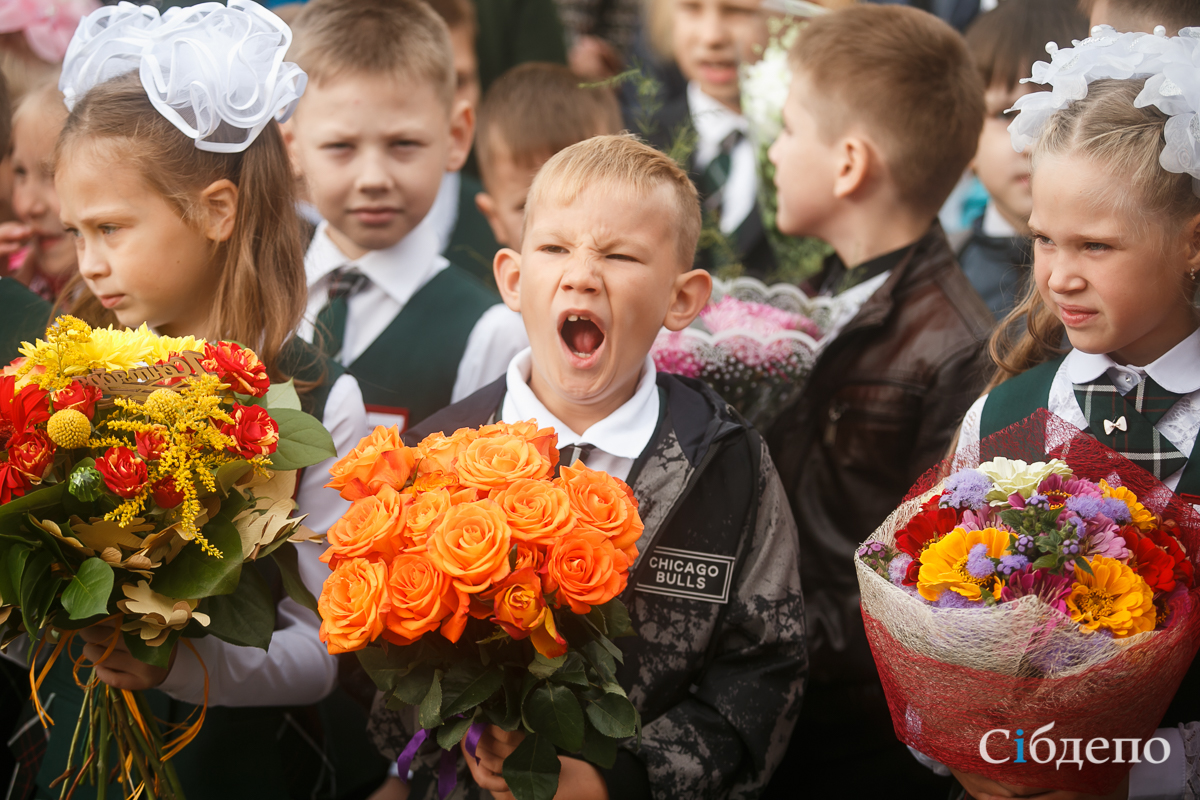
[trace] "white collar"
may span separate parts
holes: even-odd
[[[719,151],[722,143],[729,134],[736,130],[749,134],[749,124],[745,117],[731,110],[712,97],[704,93],[696,82],[692,81],[687,84],[687,99],[690,115],[697,134],[695,157],[697,166],[703,167],[715,158]]]
[[[437,234],[431,218],[427,217],[399,242],[389,248],[369,252],[357,259],[350,259],[343,253],[328,235],[329,222],[323,220],[319,225],[305,258],[306,280],[310,289],[337,268],[353,265],[394,300],[403,306],[423,286],[448,263],[439,255]]]
[[[1179,394],[1189,394],[1200,389],[1200,330],[1197,330],[1152,363],[1143,367],[1119,365],[1106,354],[1090,354],[1074,349],[1068,354],[1065,365],[1072,384],[1082,384],[1095,380],[1102,374],[1110,370],[1127,373],[1135,373],[1140,376],[1148,375],[1166,390]]]
[[[982,221],[982,234],[991,238],[1015,238],[1018,234],[1016,229],[1001,215],[994,202],[989,201],[986,206]]]
[[[515,356],[509,365],[506,377],[507,390],[502,408],[502,421],[512,423],[535,418],[540,426],[554,428],[558,434],[558,446],[582,443],[592,444],[600,450],[617,457],[635,459],[642,453],[651,441],[658,423],[660,402],[653,359],[648,354],[635,392],[631,398],[610,415],[594,424],[581,434],[575,432],[551,413],[534,394],[528,383],[532,372],[532,350],[528,347]]]

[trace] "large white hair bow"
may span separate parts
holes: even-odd
[[[1033,76],[1022,81],[1051,86],[1050,90],[1024,95],[1010,109],[1020,112],[1008,128],[1014,148],[1021,153],[1038,139],[1048,119],[1056,112],[1085,97],[1092,82],[1103,79],[1146,79],[1145,86],[1133,104],[1139,108],[1153,105],[1170,117],[1164,129],[1165,146],[1160,156],[1160,164],[1166,171],[1188,175],[1200,182],[1200,44],[1200,28],[1184,28],[1174,37],[1168,37],[1161,25],[1152,33],[1119,33],[1107,25],[1094,27],[1088,39],[1073,42],[1073,47],[1060,49],[1053,43],[1046,45],[1052,61],[1033,64]]]
[[[282,123],[290,116],[307,83],[307,75],[295,64],[282,61],[293,37],[285,22],[252,0],[229,0],[227,7],[213,1],[183,8],[172,8],[160,16],[156,9],[127,2],[99,9],[82,20],[68,48],[59,85],[69,109],[95,85],[137,69],[142,84],[155,108],[202,150],[227,153],[244,151],[273,117]]]

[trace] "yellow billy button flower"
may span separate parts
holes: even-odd
[[[1102,628],[1111,631],[1114,637],[1120,638],[1155,629],[1156,617],[1152,591],[1143,579],[1133,569],[1117,560],[1098,555],[1089,561],[1093,575],[1079,568],[1075,572],[1075,583],[1066,603],[1071,618],[1081,626],[1093,631]]]
[[[922,554],[917,586],[920,596],[935,603],[945,590],[951,590],[972,601],[981,601],[983,586],[995,593],[1000,589],[1000,581],[994,574],[983,578],[977,578],[971,575],[967,567],[972,548],[979,544],[985,544],[989,558],[998,558],[1004,555],[1009,539],[1008,532],[990,528],[984,530],[966,531],[962,528],[956,528],[948,534],[931,543]]]
[[[86,415],[76,409],[64,409],[56,412],[49,420],[47,424],[47,434],[56,446],[66,449],[77,449],[85,446],[89,440],[92,430],[91,424]]]

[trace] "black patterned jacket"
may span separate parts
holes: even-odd
[[[783,757],[800,708],[807,662],[796,528],[783,489],[761,437],[708,387],[697,381],[658,374],[662,413],[656,433],[628,476],[646,526],[627,590],[622,596],[639,636],[618,640],[626,658],[617,676],[641,714],[644,726],[640,747],[632,740],[625,743],[613,768],[604,772],[611,798],[756,798]],[[414,427],[409,437],[414,442],[431,432],[484,425],[498,417],[505,390],[503,379]],[[409,739],[412,723],[376,702],[371,729],[383,754],[394,758]],[[433,770],[415,777],[412,797],[435,797]],[[460,761],[458,797],[483,797]]]

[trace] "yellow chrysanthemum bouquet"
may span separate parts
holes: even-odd
[[[141,694],[115,690],[98,681],[80,652],[77,631],[103,622],[140,661],[166,668],[177,645],[188,637],[212,635],[235,644],[267,648],[275,625],[275,600],[252,575],[260,559],[272,559],[293,599],[315,610],[317,605],[300,580],[292,539],[307,531],[293,514],[297,471],[334,456],[333,440],[316,419],[303,412],[291,382],[273,385],[255,353],[234,343],[156,336],[144,326],[137,330],[94,329],[73,317],[62,317],[0,374],[0,633],[4,647],[23,635],[29,637],[33,702],[45,725],[52,722],[37,691],[50,672],[74,661],[73,677],[83,692],[82,712],[59,735],[72,736],[71,758],[61,784],[64,797],[82,782],[96,783],[99,798],[114,779],[128,796],[182,797],[169,759],[197,734],[203,714],[165,737]]]
[[[889,701],[898,737],[941,763],[1010,785],[1105,793],[1123,778],[1130,761],[1083,761],[1069,772],[1037,759],[1016,752],[1015,730],[1052,738],[1053,743],[1151,737],[1195,654],[1200,637],[1200,591],[1194,581],[1200,547],[1200,518],[1192,507],[1136,465],[1044,411],[982,442],[981,452],[1043,456],[1032,463],[999,456],[982,462],[964,454],[932,471],[910,492],[909,498],[856,553],[864,624]]]

